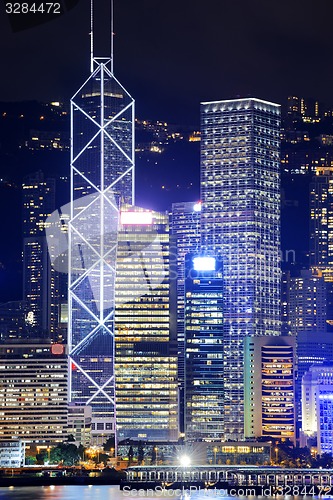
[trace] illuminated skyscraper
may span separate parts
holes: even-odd
[[[49,340],[34,339],[24,340],[20,339],[5,343],[0,345],[0,357],[1,361],[0,372],[0,404],[1,408],[0,417],[0,439],[10,439],[14,437],[29,441],[48,442],[53,441],[62,442],[67,434],[67,358],[64,344],[51,344]]]
[[[122,207],[118,240],[116,287],[116,313],[115,320],[116,342],[116,366],[117,431],[119,439],[132,438],[150,440],[178,440],[177,362],[176,323],[176,282],[175,278],[176,266],[176,256],[170,253],[169,215],[149,211],[136,207],[126,205]]]
[[[29,330],[28,326],[26,322],[28,312],[25,301],[12,301],[6,303],[0,304],[0,342],[3,343],[10,340],[15,339],[23,339],[29,337]],[[32,331],[34,330],[32,327]]]
[[[91,36],[92,41],[91,74],[71,99],[71,219],[69,225],[69,319],[68,335],[70,364],[70,401],[87,403],[92,406],[92,429],[97,428],[102,434],[114,429],[115,407],[114,346],[114,294],[119,201],[132,204],[134,195],[134,101],[113,74],[112,48],[110,58],[94,58],[93,18]]]
[[[208,253],[221,256],[223,265],[224,321],[224,339],[223,343],[224,363],[224,439],[241,439],[244,435],[244,377],[243,341],[247,335],[279,335],[280,331],[280,178],[279,149],[280,105],[252,98],[201,103],[201,152],[202,248]]]
[[[289,287],[289,301],[288,308],[290,328],[291,333],[295,335],[301,332],[307,332],[315,335],[326,331],[327,327],[326,320],[326,285],[323,277],[314,274],[309,270],[301,270],[300,276],[290,278]]]
[[[310,265],[314,273],[319,277],[323,277],[326,283],[327,297],[326,296],[327,308],[327,322],[331,327],[333,324],[333,167],[318,167],[310,185]]]
[[[295,362],[296,358],[295,337],[291,336],[262,336],[260,337],[247,337],[244,342],[245,376],[245,396],[244,400],[245,420],[245,438],[272,437],[278,439],[289,439],[295,442]]]
[[[300,276],[289,278],[288,303],[288,319],[290,332],[297,337],[297,363],[296,396],[297,420],[301,421],[301,391],[302,377],[312,363],[316,363],[324,361],[322,357],[323,353],[323,345],[329,346],[325,344],[327,325],[326,321],[327,313],[327,302],[326,298],[327,288],[329,284],[325,283],[324,278],[315,274],[309,270],[301,270]],[[317,348],[315,351],[311,345],[311,335],[312,337],[312,342],[317,343]],[[327,360],[332,358],[326,350]]]
[[[333,281],[333,167],[318,167],[315,175],[310,186],[310,266],[321,270],[324,276],[326,281]]]
[[[302,428],[305,438],[317,438],[317,444],[318,454],[322,454],[327,453],[332,455],[333,451],[332,429],[333,427],[333,366],[330,364],[326,365],[324,364],[320,366],[312,366],[302,379]]]
[[[295,390],[297,417],[298,422],[301,422],[302,416],[302,380],[305,373],[314,365],[333,363],[333,338],[331,333],[305,331],[297,334],[297,377]]]
[[[213,257],[188,254],[186,258],[185,275],[185,415],[185,436],[187,440],[220,440],[223,436],[223,407],[224,403],[223,394],[223,298],[221,262]]]
[[[178,376],[179,398],[179,418],[180,432],[184,433],[184,301],[185,293],[184,289],[185,273],[185,255],[191,252],[199,252],[201,243],[200,231],[201,202],[180,202],[172,204],[171,232],[174,238],[174,242],[176,246],[174,250],[177,255],[177,333],[178,355]]]
[[[58,277],[56,271],[51,267],[48,252],[45,232],[46,220],[55,208],[55,179],[45,179],[41,170],[25,178],[22,186],[23,194],[23,297],[26,302],[27,314],[27,326],[35,337],[43,335],[52,336],[56,333],[58,318]]]

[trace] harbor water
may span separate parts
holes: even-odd
[[[139,489],[135,490],[120,491],[119,486],[99,485],[68,485],[64,486],[60,485],[42,486],[20,487],[16,486],[6,487],[0,487],[0,500],[128,500],[147,499],[202,500],[212,500],[217,499],[226,500],[250,498],[254,500],[282,500],[285,498],[299,498],[310,500],[316,498],[332,498],[332,495],[308,496],[302,495],[301,492],[294,491],[288,492],[276,492],[272,496],[269,489],[263,491],[263,495],[258,496],[254,496],[250,488],[244,488],[243,494],[232,494],[222,489],[201,490],[193,488],[190,490],[165,490],[157,489],[157,491]]]

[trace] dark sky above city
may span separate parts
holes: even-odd
[[[137,101],[137,114],[141,117],[163,119],[174,123],[197,124],[199,120],[199,102],[250,95],[283,103],[290,93],[317,98],[333,105],[331,94],[333,75],[332,55],[333,51],[333,2],[329,0],[228,0],[115,0],[114,30],[115,34],[115,74]],[[57,19],[36,27],[13,33],[2,3],[0,17],[1,57],[0,101],[32,99],[43,100],[68,100],[89,74],[89,0],[80,0],[76,7]],[[97,10],[95,33],[104,38],[108,36],[108,18],[103,11],[108,10],[109,0],[96,0]],[[108,55],[108,44],[105,39],[105,50],[103,55]]]
[[[199,102],[203,101],[252,96],[270,100],[284,104],[288,95],[293,93],[300,96],[317,98],[333,107],[332,85],[333,77],[333,1],[327,0],[114,0],[114,65],[115,75],[136,100],[136,113],[139,118],[164,120],[174,124],[199,126]],[[60,100],[66,103],[90,75],[90,0],[59,0],[76,6],[54,20],[29,29],[15,31],[5,11],[6,0],[0,1],[0,69],[0,101],[38,100],[45,101]],[[172,201],[196,200],[199,196],[199,143],[171,145],[158,161],[137,161],[137,203],[160,210],[169,208]],[[3,228],[8,237],[0,247],[0,271],[5,268],[5,275],[0,273],[0,301],[21,297],[21,206],[20,191],[16,189],[14,195],[11,190],[1,195],[3,211],[11,204],[7,226]],[[23,176],[40,168],[50,173],[67,174],[69,170],[69,156],[61,152],[52,162],[49,153],[30,154],[25,150],[15,150],[14,154],[0,154],[0,173],[11,178],[19,185]],[[109,10],[110,0],[95,0],[96,5],[95,27],[96,55],[109,56],[110,35]],[[299,211],[293,215],[299,231],[292,231],[302,251],[307,248],[307,209],[302,204],[304,217],[299,224]],[[294,186],[290,183],[291,192],[286,194],[291,200],[296,192],[308,197],[308,186]],[[18,14],[16,25],[26,25],[24,14]],[[286,248],[299,248],[288,240]],[[29,0],[39,6],[43,0]],[[68,201],[68,191],[62,195]],[[285,236],[289,231],[284,228],[282,232]]]

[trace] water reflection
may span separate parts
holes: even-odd
[[[146,499],[177,500],[231,500],[249,498],[252,500],[263,500],[263,497],[237,497],[228,495],[225,490],[209,490],[185,491],[180,495],[178,490],[170,490],[160,491],[153,494],[152,491],[136,490],[133,492],[128,491],[124,492],[120,491],[119,486],[97,485],[94,486],[90,485],[84,486],[78,485],[58,486],[9,487],[0,487],[0,500],[142,500]],[[266,496],[264,500],[275,500],[278,498]],[[304,496],[302,500],[314,500],[314,498]],[[286,498],[279,494],[278,500]],[[287,498],[293,498],[291,495]]]

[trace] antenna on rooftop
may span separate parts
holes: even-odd
[[[111,3],[110,8],[110,32],[111,30],[110,37],[110,41],[111,45],[110,50],[111,62],[110,60],[111,66],[111,72],[113,75],[113,66],[114,54],[113,41],[114,35],[113,28],[114,8],[114,0],[110,0]]]
[[[90,48],[91,56],[90,67],[92,73],[93,71],[93,50],[94,46],[93,39],[93,0],[91,0],[90,7]]]
[[[94,0],[90,0],[90,59],[91,57],[90,64],[90,69],[92,73],[94,70],[94,63],[96,60],[94,51],[95,47],[94,42],[95,44],[94,33]],[[110,56],[101,58],[97,57],[99,59],[104,59],[109,61],[111,73],[113,74],[114,43],[113,42],[114,35],[113,28],[113,23],[114,11],[113,0],[109,0],[110,2]]]

